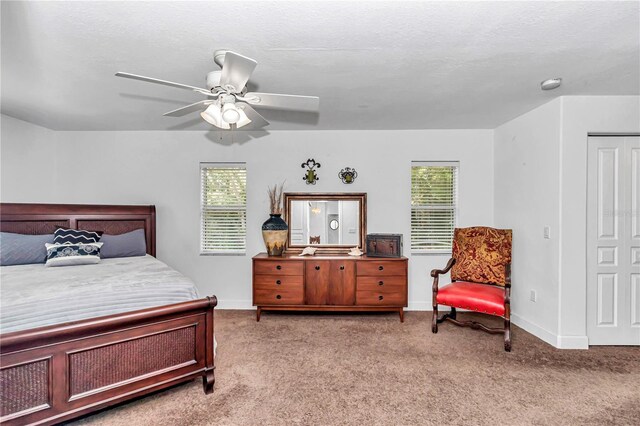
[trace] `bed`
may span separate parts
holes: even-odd
[[[0,420],[3,424],[54,424],[202,376],[205,394],[212,392],[214,383],[214,308],[217,303],[215,296],[199,298],[191,282],[156,259],[155,206],[122,206],[1,203],[0,208],[0,231],[25,234],[50,234],[58,227],[99,231],[109,234],[121,234],[138,229],[144,229],[148,255],[137,258],[103,259],[99,264],[70,267],[46,268],[42,265],[25,265],[2,267],[3,297],[2,322],[0,341]],[[86,283],[80,288],[72,289],[74,281]],[[49,282],[61,287],[59,291],[52,291]],[[92,280],[91,276],[105,278]],[[130,297],[121,297],[127,291]]]

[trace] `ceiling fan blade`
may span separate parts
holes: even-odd
[[[315,112],[319,110],[319,97],[311,96],[289,95],[281,94],[263,93],[251,92],[243,96],[242,100],[256,107],[261,107],[274,109],[293,110]]]
[[[224,62],[220,79],[220,86],[234,93],[238,93],[243,90],[257,64],[255,60],[236,53],[229,51],[225,53]]]
[[[207,106],[215,102],[216,101],[210,100],[204,100],[173,110],[163,114],[164,116],[179,117],[183,116],[196,111],[201,111]]]
[[[212,94],[208,90],[188,85],[159,79],[137,75],[129,73],[121,72],[116,72],[115,76],[137,80],[153,83],[179,88],[196,91],[205,94]]]
[[[243,102],[238,102],[237,105],[242,108],[245,113],[251,122],[248,126],[240,128],[242,130],[251,130],[263,127],[270,124],[269,122],[250,106]]]

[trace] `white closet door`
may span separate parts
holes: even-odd
[[[589,137],[588,157],[587,278],[587,331],[590,345],[640,345],[640,137]]]

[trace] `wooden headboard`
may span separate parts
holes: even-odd
[[[130,206],[124,205],[92,205],[0,203],[0,231],[24,234],[49,234],[54,232],[56,228],[61,227],[94,231],[100,231],[107,234],[116,235],[139,229],[145,229],[147,253],[156,256],[156,235],[155,206],[151,205]]]

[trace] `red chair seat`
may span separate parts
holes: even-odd
[[[447,285],[439,289],[436,298],[438,304],[485,313],[498,316],[504,316],[505,312],[504,297],[505,299],[505,291],[503,287],[491,285],[461,281],[457,281]]]

